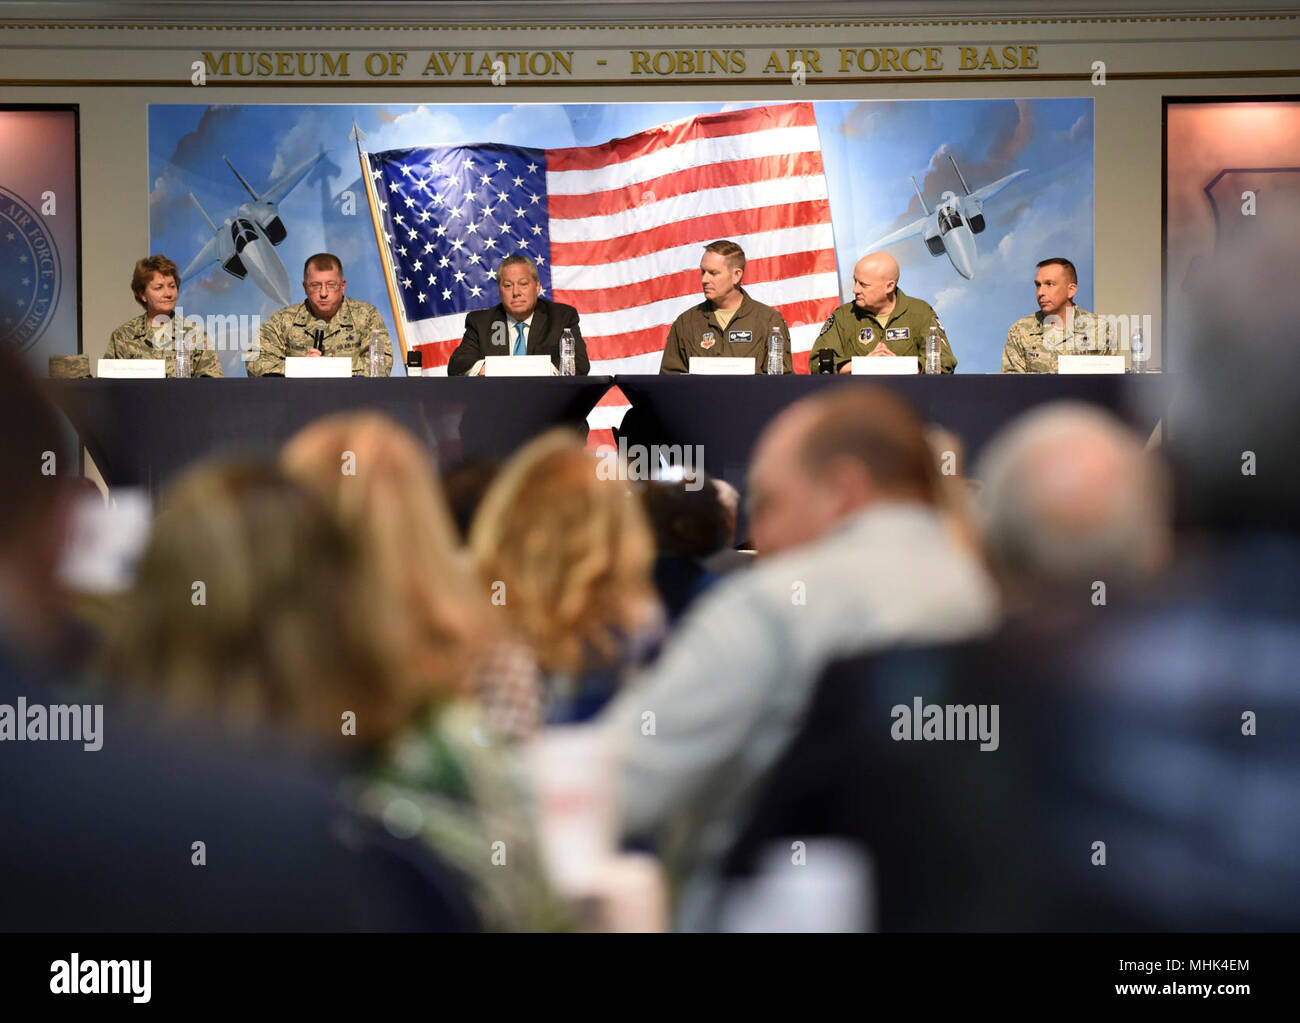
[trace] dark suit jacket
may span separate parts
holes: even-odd
[[[560,340],[563,329],[570,328],[574,333],[576,375],[589,375],[590,364],[580,329],[578,311],[572,306],[539,298],[528,333],[526,355],[549,355],[552,362],[559,369]],[[491,308],[472,312],[467,315],[463,339],[449,360],[448,375],[465,375],[477,361],[488,355],[510,355],[513,337],[509,338],[507,347],[499,348],[492,345],[493,322],[508,323],[509,318],[502,303]]]

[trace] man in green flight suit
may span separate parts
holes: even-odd
[[[1072,262],[1059,256],[1039,261],[1034,283],[1039,312],[1017,320],[1010,327],[1002,356],[1002,373],[1053,373],[1058,370],[1058,355],[1120,354],[1112,350],[1109,325],[1094,314],[1076,306],[1073,299],[1077,291],[1077,272]]]
[[[248,376],[284,375],[286,357],[345,356],[352,359],[352,376],[367,375],[371,338],[381,345],[380,374],[388,377],[393,366],[392,344],[382,317],[374,305],[345,296],[346,284],[340,259],[331,253],[319,253],[307,259],[304,270],[305,303],[280,308],[260,329],[258,354],[246,364]]]
[[[809,361],[810,373],[821,373],[819,352],[828,348],[833,354],[833,372],[850,373],[852,356],[911,357],[918,361],[918,371],[924,371],[925,346],[929,329],[933,325],[938,328],[942,373],[953,373],[957,362],[935,312],[928,303],[903,293],[898,287],[899,269],[897,261],[886,252],[874,252],[860,259],[854,269],[854,301],[840,306],[827,321],[812,348]]]
[[[767,373],[768,344],[771,331],[776,328],[782,339],[783,373],[793,373],[788,325],[779,311],[753,299],[741,286],[746,264],[745,252],[737,242],[723,239],[707,244],[700,265],[703,302],[688,309],[676,319],[670,328],[660,366],[660,374],[679,374],[689,372],[691,357],[715,357],[754,358],[756,374]]]

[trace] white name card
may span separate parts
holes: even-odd
[[[549,355],[522,355],[520,356],[489,356],[485,358],[483,374],[487,376],[513,377],[549,376],[553,374],[554,367]]]
[[[753,375],[757,372],[754,358],[719,357],[707,357],[691,356],[689,362],[689,373],[693,375]]]
[[[301,357],[285,357],[285,378],[344,378],[352,376],[352,359],[346,356],[326,357],[299,356]]]
[[[1123,355],[1058,355],[1058,374],[1125,374],[1125,360]]]
[[[851,362],[851,375],[915,375],[920,371],[917,359],[911,356],[853,356]]]
[[[100,378],[111,379],[162,379],[166,377],[165,359],[112,359],[102,358],[98,360],[97,374]]]

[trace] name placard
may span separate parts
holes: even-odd
[[[487,376],[509,377],[549,376],[553,374],[554,368],[549,356],[541,355],[523,355],[521,356],[489,356],[485,358],[483,374]]]
[[[97,363],[97,377],[108,379],[166,379],[165,359],[114,359],[100,358]]]
[[[326,357],[285,357],[285,378],[343,378],[352,376],[352,359],[346,356]]]
[[[691,356],[689,360],[689,373],[693,375],[754,375],[756,371],[756,366],[753,358],[723,357],[707,357]]]
[[[919,371],[918,362],[913,356],[853,356],[851,362],[851,375],[916,375]]]
[[[1057,362],[1057,372],[1064,375],[1077,374],[1123,374],[1125,370],[1125,360],[1123,355],[1059,355]]]

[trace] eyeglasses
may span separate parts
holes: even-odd
[[[339,290],[342,286],[339,282],[324,282],[322,283],[305,283],[304,285],[307,291],[312,292],[322,292],[327,294],[331,294]]]

